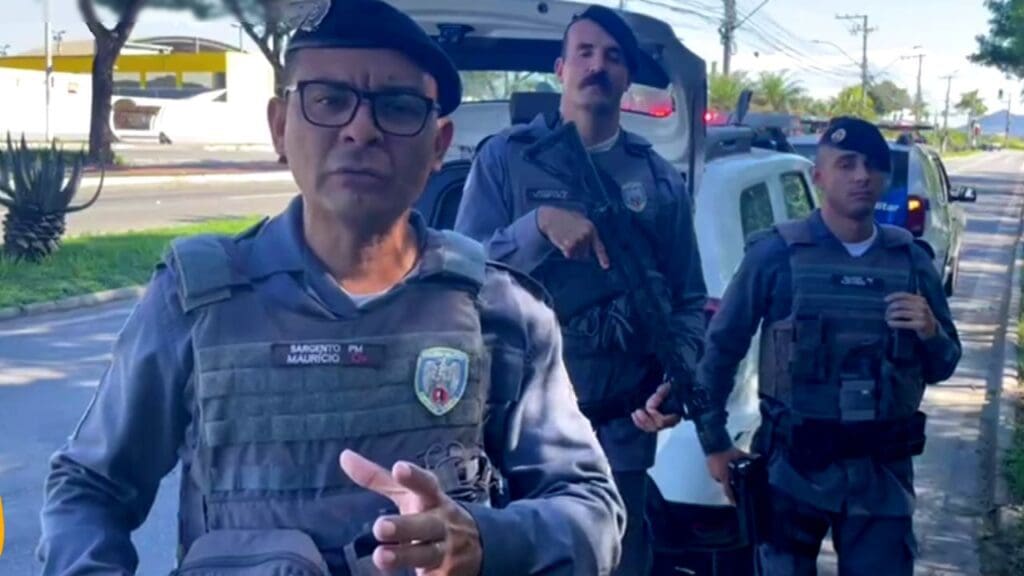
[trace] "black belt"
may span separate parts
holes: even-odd
[[[803,419],[791,416],[781,418],[774,426],[774,437],[784,445],[795,464],[803,464],[812,468],[820,468],[843,459],[870,458],[881,460],[892,460],[915,456],[922,453],[925,445],[926,414],[919,411],[909,417],[898,419],[857,422],[844,422],[833,420]]]

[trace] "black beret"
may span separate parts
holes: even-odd
[[[589,20],[595,23],[608,33],[619,45],[626,60],[627,66],[631,73],[635,74],[639,66],[639,56],[640,50],[638,41],[633,31],[626,21],[615,11],[607,7],[596,5],[591,5],[582,12],[574,16],[569,26],[581,20]]]
[[[880,131],[874,124],[855,117],[844,116],[833,119],[819,140],[819,146],[827,146],[863,154],[867,158],[869,165],[882,172],[891,173],[891,167],[890,148]]]
[[[440,115],[445,116],[455,110],[461,102],[462,86],[457,68],[444,50],[410,17],[382,0],[320,0],[312,3],[318,8],[311,11],[288,41],[287,53],[308,48],[374,48],[395,50],[403,54],[431,75],[438,84]]]

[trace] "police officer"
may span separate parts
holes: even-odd
[[[926,250],[904,229],[874,223],[873,212],[891,171],[888,145],[876,127],[858,118],[836,118],[820,138],[813,180],[823,192],[821,208],[805,219],[784,223],[751,236],[745,257],[710,325],[697,381],[718,404],[695,420],[711,474],[728,487],[729,462],[743,454],[733,446],[725,427],[724,402],[732,390],[738,364],[747,353],[752,335],[761,328],[759,381],[762,421],[752,448],[767,458],[770,489],[769,538],[758,548],[763,575],[814,575],[820,544],[829,528],[838,554],[840,575],[912,575],[916,546],[912,525],[914,505],[912,457],[924,449],[924,414],[918,410],[926,385],[950,378],[960,358],[961,348],[939,277]]]
[[[650,143],[620,127],[621,100],[637,70],[641,52],[628,24],[613,10],[592,5],[570,22],[554,69],[563,89],[557,111],[538,115],[530,124],[513,126],[489,139],[473,162],[454,229],[485,243],[491,257],[531,274],[551,291],[564,333],[566,362],[580,401],[608,455],[628,512],[620,575],[642,575],[648,573],[650,551],[644,518],[648,469],[653,463],[657,432],[679,421],[662,407],[670,391],[653,361],[651,348],[620,281],[611,273],[617,263],[609,261],[605,241],[588,216],[589,199],[581,198],[582,190],[572,190],[523,158],[526,149],[565,122],[574,123],[595,164],[620,186],[623,200],[637,225],[637,238],[654,238],[645,248],[653,253],[671,290],[673,315],[669,320],[673,336],[693,371],[703,334],[703,308],[706,294],[692,220],[692,205],[677,170],[653,151]]]
[[[129,536],[147,517],[161,479],[182,460],[178,557],[191,574],[411,574],[413,569],[433,575],[608,574],[617,559],[625,516],[606,458],[579,410],[563,363],[556,317],[525,277],[486,262],[483,246],[463,236],[429,230],[411,207],[452,140],[453,126],[447,117],[460,103],[462,85],[451,61],[412,19],[380,0],[336,0],[331,6],[315,3],[288,44],[286,93],[269,104],[268,115],[276,151],[285,156],[301,192],[284,212],[237,237],[200,237],[176,242],[116,341],[112,362],[80,424],[52,460],[42,518],[41,558],[45,574],[134,573],[138,558]]]

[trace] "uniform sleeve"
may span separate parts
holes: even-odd
[[[515,218],[508,174],[507,143],[502,137],[493,137],[483,146],[473,163],[465,185],[454,229],[484,244],[490,258],[522,271],[530,273],[550,255],[554,247],[538,228],[536,209]]]
[[[677,199],[668,215],[667,227],[659,236],[667,241],[661,252],[665,257],[665,267],[672,292],[672,316],[670,322],[671,332],[686,361],[686,365],[694,371],[702,347],[705,330],[704,308],[707,296],[701,259],[698,248],[693,220],[693,209],[691,200],[680,177],[675,177],[672,181],[673,192]]]
[[[723,297],[718,311],[713,318],[706,333],[704,354],[698,367],[697,386],[705,390],[711,406],[695,418],[698,436],[705,453],[710,454],[726,450],[733,445],[726,427],[727,422],[726,403],[733,390],[738,366],[748,352],[752,339],[768,309],[778,266],[771,264],[779,259],[771,253],[777,251],[773,238],[764,238],[750,246]]]
[[[624,505],[613,482],[609,464],[589,423],[578,410],[576,398],[562,359],[561,337],[552,311],[534,299],[516,298],[526,318],[529,342],[525,358],[521,362],[521,389],[518,402],[512,407],[500,447],[500,471],[507,481],[511,502],[504,508],[467,505],[478,525],[483,549],[483,576],[525,575],[584,576],[607,574],[618,561],[625,520]],[[509,373],[517,371],[514,357],[498,370]]]
[[[174,468],[188,418],[182,394],[189,364],[189,327],[173,302],[176,292],[170,273],[164,269],[155,274],[149,288],[130,315],[114,345],[112,362],[102,377],[96,393],[75,430],[63,446],[52,456],[45,486],[45,502],[41,513],[42,533],[38,553],[44,575],[109,574],[134,574],[139,559],[129,536],[148,516],[162,478]]]
[[[932,338],[923,342],[924,354],[927,359],[923,366],[925,383],[932,384],[946,380],[953,375],[961,357],[962,349],[960,340],[944,290],[942,282],[929,256],[915,247],[915,267],[918,271],[919,291],[928,303],[938,323],[937,334]]]

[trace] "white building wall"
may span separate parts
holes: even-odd
[[[227,98],[225,102],[210,101],[219,93],[207,93],[187,100],[115,97],[113,101],[130,100],[140,105],[158,107],[159,111],[148,133],[117,133],[126,137],[139,136],[154,137],[162,132],[174,143],[219,144],[269,144],[271,140],[266,120],[266,106],[273,93],[273,69],[261,54],[229,53],[226,77]],[[42,140],[45,134],[45,74],[40,71],[0,68],[0,137],[5,140],[8,130],[17,138],[24,132],[29,139]],[[91,76],[82,74],[55,73],[52,78],[51,103],[51,127],[54,137],[66,140],[87,140],[91,107]]]

